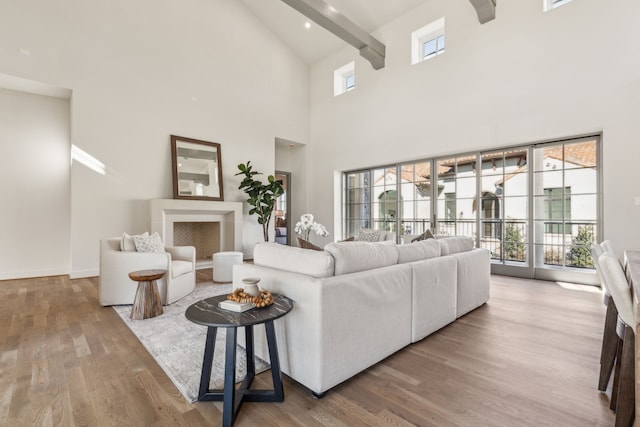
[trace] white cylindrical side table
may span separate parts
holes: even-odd
[[[233,267],[234,265],[243,263],[243,252],[218,252],[213,254],[212,258],[213,260],[213,282],[233,282]]]

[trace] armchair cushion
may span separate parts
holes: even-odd
[[[193,270],[193,266],[191,262],[187,261],[179,260],[174,260],[171,262],[172,278],[176,278],[182,275],[190,272]]]

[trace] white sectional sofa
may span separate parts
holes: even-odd
[[[472,248],[472,240],[463,236],[435,240],[431,239],[399,246],[391,242],[343,242],[326,244],[324,251],[315,251],[267,243],[256,245],[253,264],[234,265],[234,288],[242,287],[242,279],[250,277],[260,277],[259,287],[290,297],[295,303],[290,313],[275,322],[277,341],[282,371],[311,390],[314,394],[319,395],[408,345],[420,340],[489,300],[490,256],[488,250]],[[268,357],[264,334],[255,332],[256,354],[267,361]]]

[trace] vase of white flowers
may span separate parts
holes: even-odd
[[[295,226],[295,232],[299,234],[302,239],[309,241],[309,236],[312,231],[316,234],[325,237],[329,235],[329,233],[325,227],[321,224],[315,221],[312,214],[307,213],[302,215],[300,219]]]

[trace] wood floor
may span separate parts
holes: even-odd
[[[317,400],[305,389],[286,377],[284,403],[246,403],[242,408],[236,426],[583,426],[613,426],[614,415],[608,408],[608,396],[597,391],[600,344],[605,311],[600,294],[566,289],[552,283],[493,276],[490,302],[418,343],[409,346],[375,366],[330,391],[325,398]],[[178,426],[221,425],[221,403],[202,402],[189,405],[161,369],[111,308],[101,308],[97,300],[97,278],[69,280],[65,276],[0,282],[0,425],[7,426]],[[256,385],[265,388],[270,385],[269,372],[258,375]],[[204,271],[198,276],[200,281],[212,280]]]

